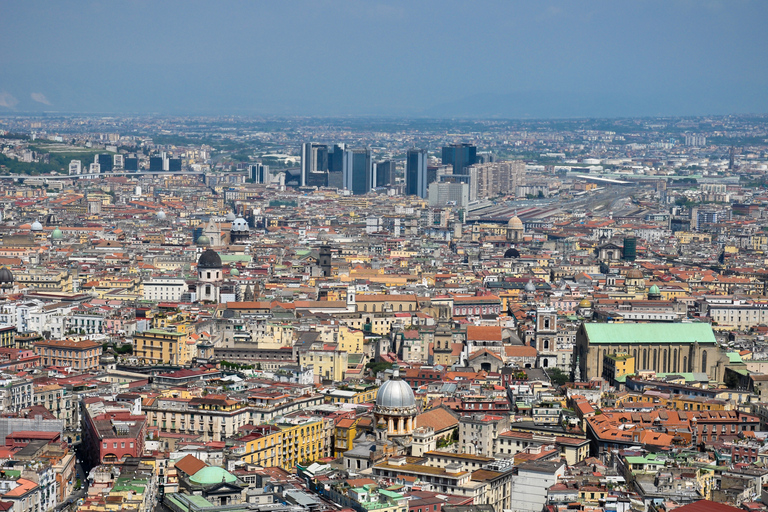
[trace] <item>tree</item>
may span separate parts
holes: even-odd
[[[547,373],[551,381],[558,386],[561,386],[565,384],[570,381],[569,375],[563,372],[559,368],[554,367],[547,369]]]

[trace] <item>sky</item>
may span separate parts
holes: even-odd
[[[0,115],[30,112],[196,115],[466,117],[539,118],[715,115],[768,112],[768,2],[761,0],[514,1],[452,0],[366,1],[362,0],[208,1],[183,0],[65,1],[5,0],[0,3]]]

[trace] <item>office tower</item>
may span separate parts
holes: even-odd
[[[369,149],[353,149],[344,151],[343,167],[342,172],[343,187],[356,195],[368,193],[371,188],[372,168],[371,155]]]
[[[385,160],[385,161],[374,163],[374,177],[372,181],[375,187],[380,187],[391,186],[395,184],[395,175],[396,163],[392,160]]]
[[[116,169],[123,169],[124,167],[124,156],[120,154],[117,154],[113,155],[113,168]]]
[[[79,160],[71,160],[69,166],[69,175],[77,175],[81,174],[82,170],[82,162]]]
[[[96,154],[93,162],[99,164],[101,173],[105,173],[108,172],[112,172],[113,168],[113,159],[112,155],[106,154]]]
[[[124,170],[129,171],[138,171],[138,158],[136,157],[125,157],[124,160]]]
[[[407,154],[405,175],[406,179],[406,195],[415,195],[423,198],[427,197],[428,178],[427,171],[427,155],[426,150],[413,148],[408,150]]]
[[[455,206],[459,208],[466,208],[469,202],[469,185],[465,183],[439,182],[430,183],[428,190],[429,192],[428,197],[430,206]]]
[[[302,152],[300,186],[306,186],[309,181],[323,181],[318,176],[310,177],[310,173],[316,173],[325,174],[328,170],[328,161],[329,153],[327,145],[314,143],[302,143]]]
[[[158,172],[164,170],[164,158],[159,156],[149,157],[149,172]]]
[[[340,145],[334,145],[329,149],[328,156],[328,163],[327,186],[333,188],[340,189],[344,188],[343,179],[343,169],[344,151],[346,147],[345,143]]]
[[[477,150],[476,146],[466,143],[454,144],[442,148],[442,161],[443,165],[453,165],[453,174],[467,174],[465,168],[477,162]]]
[[[167,160],[168,166],[168,170],[171,171],[181,171],[182,169],[182,163],[181,158],[171,158]]]
[[[253,164],[248,166],[248,174],[249,178],[253,183],[258,184],[267,184],[268,181],[269,167],[261,163]]]

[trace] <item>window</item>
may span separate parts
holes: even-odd
[[[103,443],[103,447],[105,450],[108,446],[108,445],[105,441],[105,443]]]
[[[113,442],[113,448],[116,449],[117,447],[117,442]]]

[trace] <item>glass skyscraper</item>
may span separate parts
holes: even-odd
[[[453,165],[453,174],[468,174],[466,168],[471,165],[477,163],[477,150],[476,146],[466,143],[454,144],[442,148],[442,161],[443,165]]]
[[[355,195],[368,193],[372,187],[372,164],[370,151],[367,149],[352,149],[344,151],[343,168],[343,186]]]
[[[406,179],[406,195],[415,195],[425,199],[427,195],[428,180],[427,163],[427,154],[426,150],[413,148],[408,150],[407,154],[405,175]]]

